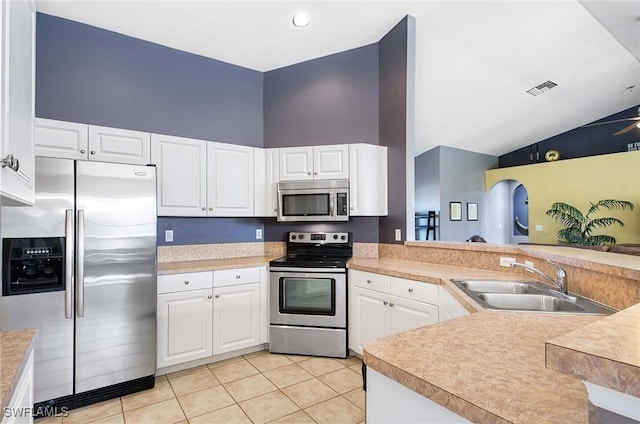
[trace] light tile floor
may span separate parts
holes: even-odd
[[[169,424],[178,423],[182,424],[285,423],[356,424],[364,421],[365,395],[362,389],[361,362],[359,358],[336,359],[289,355],[272,354],[262,351],[158,377],[153,389],[70,411],[68,417],[53,417],[36,420],[36,424]]]

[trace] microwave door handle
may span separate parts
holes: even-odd
[[[334,209],[334,203],[335,193],[330,196],[330,216],[333,217],[335,216]]]
[[[73,318],[72,310],[73,306],[72,298],[73,292],[72,279],[73,281],[73,261],[74,257],[73,252],[74,245],[73,230],[73,210],[67,209],[65,212],[65,274],[64,279],[65,289],[65,319],[69,319]]]

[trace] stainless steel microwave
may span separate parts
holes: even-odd
[[[333,180],[289,181],[277,183],[278,199],[278,221],[290,222],[297,221],[349,221],[349,181],[345,179]]]

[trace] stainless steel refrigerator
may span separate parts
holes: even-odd
[[[3,295],[0,299],[0,331],[33,327],[38,329],[35,351],[35,404],[77,407],[151,387],[154,383],[156,331],[156,176],[155,167],[36,157],[35,202],[34,207],[2,207],[0,221],[3,244]],[[59,288],[50,287],[46,290],[36,284],[21,294],[30,283],[30,275],[41,271],[50,275],[60,271]],[[55,249],[38,245],[43,240],[59,240],[63,255],[56,259],[52,253]],[[10,252],[22,257],[19,262],[6,258]],[[11,278],[15,294],[7,293]],[[23,277],[9,277],[10,271]]]

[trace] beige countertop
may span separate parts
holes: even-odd
[[[625,386],[638,388],[638,374],[627,374],[630,364],[638,364],[638,349],[631,353],[640,336],[638,316],[640,309],[626,310],[608,317],[584,315],[486,311],[450,282],[451,278],[487,278],[506,279],[524,276],[510,272],[497,272],[385,258],[352,258],[348,268],[443,285],[471,312],[480,311],[472,315],[387,337],[364,347],[364,360],[368,366],[474,422],[487,423],[503,422],[524,423],[588,423],[588,396],[585,387],[579,379],[546,368],[546,341],[564,341],[569,349],[582,347],[592,356],[608,357],[610,362],[627,361],[627,367],[609,367],[610,379],[626,381]],[[604,343],[599,343],[605,332],[610,332]],[[597,374],[597,364],[589,370]],[[627,338],[618,339],[624,333]]]
[[[270,260],[275,259],[277,256],[250,256],[248,257],[225,258],[219,259],[197,260],[187,261],[163,262],[158,264],[158,275],[166,275],[180,273],[210,271],[239,268],[261,266],[268,266]]]
[[[5,332],[0,332],[0,411],[4,411],[12,397],[30,354],[34,347],[35,343],[36,329],[21,330]]]
[[[546,346],[546,367],[614,390],[640,397],[640,303],[615,314],[569,333],[547,341]]]
[[[371,368],[475,423],[588,423],[588,396],[585,387],[580,380],[545,368],[545,341],[582,327],[603,318],[598,316],[533,313],[515,313],[486,311],[386,337],[364,346],[364,362]]]

